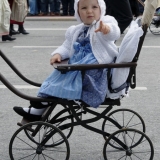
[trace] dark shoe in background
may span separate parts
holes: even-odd
[[[55,13],[55,16],[60,16],[60,13]]]
[[[30,34],[24,29],[23,25],[19,25],[18,32],[19,30],[19,33],[25,34],[23,35]]]
[[[74,16],[74,13],[69,13],[69,16]]]
[[[35,14],[28,13],[27,16],[35,16]]]
[[[2,37],[2,41],[8,41],[6,40],[11,41],[12,41],[16,39],[17,38],[13,38],[9,35],[3,35]]]
[[[14,35],[19,34],[19,32],[14,30],[10,30],[9,36],[10,34],[10,36]]]
[[[47,16],[47,14],[42,12],[37,15],[39,16]]]
[[[13,24],[10,24],[10,31],[9,35],[11,36],[14,35],[19,34],[19,32],[14,30],[14,28]]]
[[[52,12],[51,11],[50,16],[55,16],[55,14],[56,13]]]
[[[63,14],[65,13],[61,14],[61,16],[68,16],[68,14]]]

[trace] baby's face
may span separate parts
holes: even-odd
[[[92,23],[95,19],[96,21],[100,19],[100,15],[101,13],[99,5],[97,0],[80,0],[78,6],[78,12],[81,19],[83,23],[88,25],[92,24]]]

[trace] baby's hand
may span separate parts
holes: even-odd
[[[101,20],[100,23],[99,28],[94,31],[97,32],[102,32],[104,34],[108,34],[110,31],[110,27],[102,22]]]
[[[60,54],[56,53],[58,54],[53,55],[50,60],[50,64],[52,65],[56,62],[61,62],[61,58]]]

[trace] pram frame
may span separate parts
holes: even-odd
[[[120,99],[112,100],[105,99],[107,100],[101,105],[108,105],[108,107],[104,109],[103,113],[98,113],[90,109],[87,105],[82,103],[83,105],[84,106],[80,106],[80,108],[83,107],[83,111],[77,112],[74,110],[79,108],[75,102],[64,99],[58,98],[53,99],[51,98],[46,98],[32,97],[22,93],[15,88],[0,72],[0,79],[5,86],[13,92],[13,93],[22,98],[30,101],[45,102],[52,102],[52,105],[41,119],[42,122],[45,122],[47,118],[57,104],[63,104],[68,106],[69,107],[65,110],[71,112],[71,114],[66,118],[74,117],[76,121],[77,122],[69,123],[65,124],[59,127],[58,128],[58,129],[63,130],[75,126],[80,125],[87,129],[100,134],[104,136],[110,137],[112,135],[111,134],[96,128],[89,125],[87,124],[95,122],[102,118],[111,122],[121,131],[125,131],[125,132],[129,131],[111,118],[106,116],[107,113],[112,109],[114,105],[116,105],[120,106]],[[130,74],[128,80],[130,83],[130,87],[135,89],[136,85],[136,70],[137,62],[143,43],[147,30],[147,26],[142,26],[144,33],[142,37],[140,39],[137,52],[132,62],[127,63],[111,64],[86,65],[65,65],[55,67],[62,72],[65,72],[73,70],[79,70],[83,72],[84,71],[89,69],[106,68],[124,68],[128,67],[132,69],[130,69]],[[0,51],[1,56],[5,61],[21,79],[30,84],[39,87],[41,84],[32,81],[26,78],[12,63],[3,53],[4,52]],[[127,150],[127,154],[129,155],[130,153],[129,149],[126,145],[126,144],[121,141],[116,137],[112,137],[112,139],[116,141],[122,147]],[[151,151],[152,153],[151,158],[152,160],[154,154],[153,147],[153,146],[149,139],[145,134],[138,131],[139,132],[140,132],[142,136],[139,141],[141,141],[145,136],[149,142],[151,146]],[[83,120],[79,117],[83,114],[86,114],[87,112],[95,116],[94,118]],[[32,136],[35,136],[39,130],[41,126],[41,124],[34,130],[26,128],[32,132]],[[43,140],[45,141],[42,141],[42,145],[46,143],[50,137],[50,136],[47,138]],[[13,147],[10,147],[10,151],[11,149]],[[143,131],[145,132],[145,128]],[[10,158],[13,159],[13,157]]]

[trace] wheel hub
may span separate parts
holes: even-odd
[[[127,157],[128,156],[131,156],[132,154],[132,150],[130,149],[129,148],[126,152]]]
[[[42,154],[43,148],[42,146],[38,146],[36,150],[37,155],[38,154]]]

